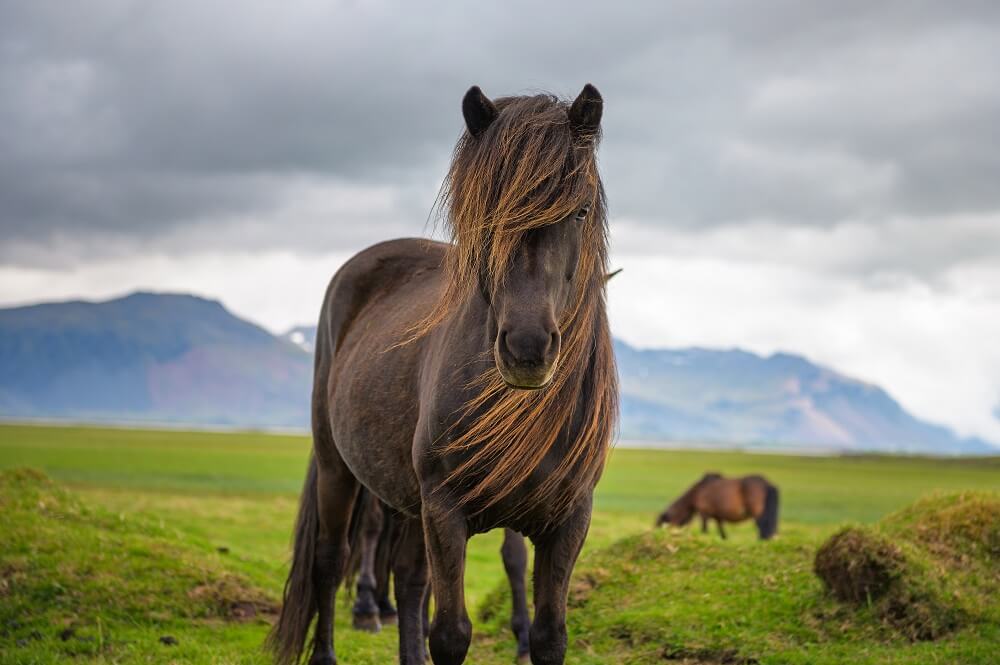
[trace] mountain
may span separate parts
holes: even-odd
[[[60,302],[0,310],[0,415],[9,418],[60,418],[103,421],[152,421],[245,426],[303,426],[308,420],[312,362],[309,353],[230,313],[218,302],[188,295],[139,293],[104,302]]]
[[[997,453],[997,449],[979,438],[959,438],[949,429],[922,421],[906,411],[882,388],[845,376],[794,354],[778,353],[765,357],[740,350],[712,350],[696,348],[672,350],[638,350],[616,339],[615,348],[622,388],[622,439],[631,440],[701,441],[749,446],[802,447],[844,451],[876,450],[890,452],[931,453]]]
[[[279,337],[228,312],[219,302],[188,295],[140,293],[104,302],[61,302],[0,310],[0,418],[58,418],[97,421],[140,421],[248,427],[308,427],[315,326],[298,326]],[[907,412],[881,388],[855,380],[791,354],[779,353],[765,357],[738,350],[681,349],[641,350],[615,340],[622,390],[621,439],[652,445],[665,441],[747,447],[775,447],[801,450],[913,452],[941,454],[998,452],[984,441],[958,438],[948,429],[922,421]]]

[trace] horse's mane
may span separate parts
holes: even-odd
[[[724,478],[721,474],[716,472],[707,472],[696,482],[692,485],[668,507],[668,511],[676,507],[682,507],[686,508],[692,505],[697,492],[707,484],[713,481]]]
[[[607,225],[605,196],[597,169],[595,151],[599,136],[572,131],[567,114],[568,103],[547,95],[495,99],[499,117],[475,138],[466,131],[459,141],[438,201],[453,243],[446,259],[447,287],[435,310],[420,326],[424,332],[441,322],[486,280],[493,287],[499,286],[525,232],[566,219],[586,203],[591,206],[583,232],[575,298],[560,324],[562,343],[557,371],[549,387],[535,392],[508,388],[493,365],[476,382],[477,395],[466,404],[461,421],[466,428],[437,449],[442,453],[465,451],[469,456],[446,480],[447,488],[461,487],[459,502],[481,511],[508,496],[536,469],[576,416],[581,422],[576,438],[568,442],[566,455],[521,507],[544,500],[557,511],[570,507],[600,476],[616,423],[618,408],[617,377],[605,310],[604,286],[607,263]]]

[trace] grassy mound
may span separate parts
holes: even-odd
[[[0,520],[4,525],[0,548],[0,648],[4,662],[63,662],[67,657],[86,656],[127,663],[140,652],[147,663],[150,650],[162,649],[162,657],[153,657],[153,662],[202,660],[207,654],[185,636],[195,627],[224,633],[229,626],[247,622],[262,623],[275,611],[276,602],[245,575],[225,565],[225,555],[204,544],[188,542],[153,519],[126,518],[85,504],[37,472],[20,470],[0,473]],[[254,635],[254,649],[259,648],[259,636]]]
[[[966,492],[962,493],[929,497],[920,500],[886,518],[881,525],[884,530],[919,544],[937,557],[954,561],[988,564],[996,572],[995,566],[1000,560],[1000,494],[984,492]]]
[[[839,532],[824,546],[821,532],[788,525],[776,541],[722,540],[688,531],[659,530],[623,539],[606,548],[587,553],[579,563],[569,593],[569,624],[571,648],[567,663],[729,663],[993,663],[1000,636],[1000,606],[997,591],[995,496],[982,493],[925,500],[884,520],[876,529],[853,528]],[[508,649],[509,594],[501,583],[480,607],[478,629],[485,628],[500,654]],[[837,592],[851,603],[840,602],[813,573],[814,565],[837,571]],[[961,571],[953,564],[965,560],[968,565]],[[820,545],[826,553],[816,558]],[[938,641],[920,641],[932,635]]]
[[[833,596],[841,601],[866,608],[911,640],[935,640],[970,621],[1000,620],[996,600],[1000,587],[1000,496],[986,493],[965,493],[924,499],[892,515],[873,527],[849,527],[838,532],[818,549],[814,566],[816,573]]]

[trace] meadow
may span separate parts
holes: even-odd
[[[310,446],[307,437],[290,435],[42,426],[2,425],[0,429],[0,523],[0,663],[59,663],[67,658],[96,663],[267,663],[260,648],[286,573],[289,536]],[[569,663],[734,662],[787,663],[850,662],[988,662],[1000,642],[992,608],[979,622],[935,642],[910,642],[869,618],[849,616],[825,594],[811,570],[812,555],[824,539],[846,523],[872,524],[926,494],[1000,488],[1000,458],[944,459],[863,456],[818,457],[681,450],[618,449],[614,451],[596,494],[594,519],[571,595]],[[732,475],[762,473],[781,488],[781,523],[776,541],[759,544],[752,522],[730,528],[727,542],[695,530],[651,532],[655,513],[696,479],[709,470]],[[499,556],[501,533],[492,531],[470,541],[466,588],[476,631],[468,663],[512,663],[515,645],[505,626],[504,575]],[[341,664],[395,663],[395,628],[374,636],[350,631],[349,599],[341,592],[337,609],[337,652]],[[644,606],[621,594],[635,588],[647,596]]]

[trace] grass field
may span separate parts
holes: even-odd
[[[53,485],[30,474],[6,474],[0,502],[0,663],[56,663],[71,656],[83,662],[144,662],[265,663],[259,647],[285,575],[289,536],[310,443],[302,436],[0,425],[0,469],[35,468],[55,481]],[[845,662],[988,662],[1000,640],[1000,628],[978,625],[933,643],[910,643],[869,621],[844,619],[811,573],[812,553],[842,523],[873,523],[927,493],[1000,489],[1000,459],[830,458],[696,451],[616,450],[597,491],[593,526],[580,565],[581,575],[600,578],[602,590],[616,587],[604,577],[621,548],[662,548],[654,577],[663,605],[631,615],[613,592],[571,609],[570,663],[723,662],[739,662],[740,645],[752,645],[753,661],[770,663]],[[733,527],[726,543],[692,532],[650,534],[653,517],[671,498],[709,469],[731,474],[763,473],[782,489],[781,532],[774,543],[756,543],[752,523]],[[499,532],[472,538],[466,587],[476,627],[469,663],[512,663],[513,643],[504,626]],[[340,663],[395,663],[395,629],[373,636],[347,630],[348,601],[340,594],[337,647]],[[840,636],[830,634],[826,614],[846,627]],[[634,582],[646,572],[641,567],[621,574]],[[752,621],[738,618],[743,607],[757,609]],[[800,625],[797,617],[811,617],[824,627]],[[632,635],[655,635],[656,649]],[[243,609],[234,617],[234,598]],[[168,635],[178,644],[160,643]]]

